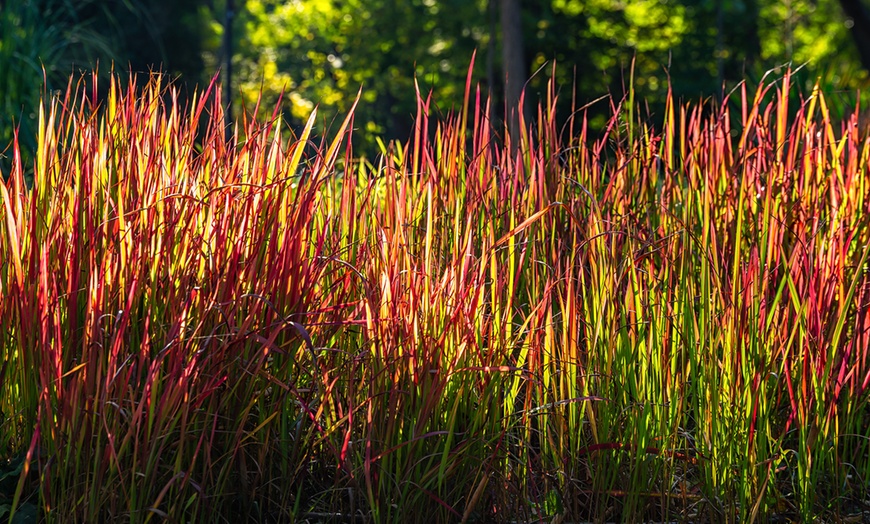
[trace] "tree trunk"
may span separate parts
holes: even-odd
[[[498,21],[499,13],[497,4],[497,0],[487,0],[487,14],[489,26],[489,39],[487,47],[487,88],[491,97],[495,93],[497,80],[495,71],[495,56],[497,52],[496,42],[498,31]],[[490,122],[496,121],[497,114],[495,104],[490,104],[489,113]]]
[[[745,27],[746,50],[747,54],[745,57],[746,65],[751,69],[760,59],[762,50],[759,29],[760,8],[758,0],[748,0],[745,2],[747,9],[747,17],[744,25]]]
[[[224,55],[225,63],[224,82],[223,89],[225,110],[224,119],[226,137],[228,142],[232,134],[232,125],[233,121],[232,110],[232,101],[233,97],[232,88],[233,73],[232,69],[233,49],[233,27],[235,15],[235,9],[234,0],[227,0],[225,11],[224,38]]]
[[[870,71],[870,14],[861,0],[839,0],[842,7],[847,17],[851,18],[853,22],[850,31],[853,39],[857,47],[862,65],[866,70]]]
[[[505,94],[508,123],[508,129],[512,144],[512,150],[516,151],[520,143],[519,102],[526,79],[526,70],[524,58],[524,46],[523,41],[521,12],[519,0],[500,0],[500,6],[502,53],[503,65],[505,77]]]

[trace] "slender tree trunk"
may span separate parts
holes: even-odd
[[[864,4],[861,0],[839,0],[842,7],[847,17],[851,18],[853,22],[850,31],[853,39],[857,47],[862,65],[866,70],[870,71],[870,14]]]
[[[519,102],[526,79],[526,69],[525,65],[520,0],[501,0],[500,4],[502,48],[502,55],[505,78],[505,96],[507,108],[508,129],[515,152],[520,141],[519,108]]]
[[[723,0],[716,0],[716,40],[715,49],[717,68],[717,88],[720,94],[720,100],[724,95],[724,43],[724,34],[725,30],[724,23],[724,9]]]
[[[235,9],[234,0],[227,0],[225,13],[224,36],[225,72],[223,90],[224,88],[225,122],[225,127],[227,139],[232,135],[231,126],[233,117],[232,112],[232,68],[233,46],[233,25],[235,14]]]
[[[489,39],[487,47],[487,85],[491,98],[495,92],[496,80],[495,68],[496,42],[498,31],[498,13],[497,0],[487,0],[487,14],[489,26]],[[491,122],[495,121],[495,115],[496,108],[490,105],[489,116]]]
[[[759,0],[748,0],[745,2],[747,10],[747,15],[745,23],[746,39],[746,48],[747,54],[745,58],[747,67],[752,68],[761,56],[761,43],[759,31],[759,23],[760,11]]]

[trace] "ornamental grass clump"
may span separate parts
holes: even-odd
[[[374,522],[753,521],[853,517],[867,511],[870,482],[870,270],[869,139],[859,133],[856,113],[841,124],[833,120],[822,92],[800,95],[786,75],[752,90],[744,84],[721,104],[679,104],[670,97],[663,116],[640,119],[632,95],[612,102],[612,117],[602,133],[591,133],[583,108],[559,125],[554,87],[517,137],[489,122],[490,106],[469,81],[459,113],[431,120],[431,98],[419,95],[413,137],[387,146],[374,164],[353,158],[351,113],[327,139],[314,138],[315,114],[298,134],[287,131],[277,112],[264,121],[245,117],[227,138],[216,85],[183,103],[155,76],[143,90],[113,79],[101,104],[96,83],[74,86],[42,107],[32,189],[25,185],[16,147],[0,195],[0,458],[10,460],[0,479],[0,512],[38,514],[49,522],[152,521],[215,522],[359,519]]]

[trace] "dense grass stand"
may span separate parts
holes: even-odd
[[[614,114],[601,136],[591,136],[584,111],[557,125],[553,89],[513,146],[487,119],[489,107],[468,82],[464,109],[439,121],[429,120],[430,99],[421,96],[412,138],[389,146],[375,163],[353,158],[350,114],[331,141],[313,138],[314,114],[300,136],[290,136],[277,115],[259,122],[244,116],[226,139],[215,85],[182,108],[157,76],[143,91],[113,80],[104,103],[95,107],[97,86],[81,84],[42,108],[32,190],[25,186],[20,160],[0,186],[0,456],[9,460],[0,476],[0,515],[60,522],[285,522],[331,518],[378,522],[774,521],[866,517],[870,470],[870,319],[868,142],[855,119],[833,123],[821,92],[800,96],[787,75],[753,90],[744,85],[718,107],[669,103],[663,116],[643,121],[630,103],[613,100]]]

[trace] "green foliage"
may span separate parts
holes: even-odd
[[[493,108],[503,106],[500,42],[496,0],[236,0],[234,56],[236,103],[252,108],[260,97],[267,108],[284,92],[283,115],[298,131],[314,106],[320,107],[320,125],[328,128],[337,117],[346,113],[361,86],[364,90],[355,121],[358,151],[372,156],[379,136],[385,140],[407,137],[416,105],[413,94],[415,77],[424,93],[433,88],[442,111],[459,104],[467,65],[475,49],[479,56],[475,79],[493,94]],[[867,73],[861,69],[838,0],[642,0],[618,3],[608,0],[548,0],[523,4],[527,72],[542,71],[529,81],[528,97],[538,101],[554,69],[542,66],[553,60],[562,65],[554,71],[561,90],[560,108],[567,111],[573,97],[582,104],[609,92],[622,94],[629,66],[634,62],[634,88],[656,114],[662,112],[669,81],[677,98],[719,95],[744,79],[757,82],[770,69],[789,62],[807,65],[800,79],[807,91],[820,75],[828,91],[852,91],[867,84]],[[12,121],[20,123],[25,154],[32,149],[35,108],[42,79],[41,64],[46,64],[50,88],[56,88],[75,67],[111,62],[142,73],[152,68],[169,72],[191,85],[205,83],[222,65],[225,0],[138,0],[109,2],[49,0],[22,0],[0,10],[0,84],[7,86],[0,101],[0,142],[12,139]],[[610,108],[602,103],[589,116],[601,126]]]
[[[24,469],[25,453],[20,453],[0,466],[0,522],[7,522],[11,524],[34,524],[39,521],[37,506],[30,502],[22,502],[13,514],[12,501],[14,500],[17,485]],[[4,459],[1,455],[0,460]]]
[[[631,2],[554,0],[527,5],[526,34],[532,72],[552,58],[564,67],[556,68],[557,84],[563,86],[562,111],[570,106],[569,86],[573,86],[580,104],[595,99],[605,93],[622,94],[627,83],[629,65],[634,62],[634,90],[654,113],[661,114],[669,85],[677,97],[685,100],[711,96],[720,96],[741,81],[760,82],[765,72],[785,64],[806,65],[798,78],[807,94],[819,76],[824,78],[823,90],[830,93],[854,90],[866,85],[867,73],[858,66],[858,57],[850,38],[846,20],[836,0],[782,2],[778,0],[658,0]],[[545,67],[540,78],[532,80],[533,94],[542,91],[551,70]],[[609,109],[605,103],[595,111],[600,126]]]
[[[247,0],[240,12],[244,29],[239,53],[235,58],[238,65],[243,102],[251,108],[261,95],[265,106],[271,108],[281,92],[285,92],[284,111],[289,120],[299,129],[315,105],[327,127],[338,116],[346,113],[358,90],[363,87],[362,99],[355,115],[355,124],[359,132],[357,140],[364,150],[372,152],[378,135],[393,138],[408,135],[417,104],[413,96],[415,75],[422,91],[434,89],[447,108],[460,104],[469,60],[474,49],[485,47],[489,40],[484,2],[461,0],[381,0],[334,2],[326,0],[299,0],[288,2],[264,0]]]
[[[25,169],[29,171],[36,144],[36,117],[40,99],[46,93],[63,89],[71,76],[93,71],[105,79],[112,70],[139,72],[162,71],[182,76],[192,84],[207,80],[203,51],[211,30],[207,22],[212,15],[204,0],[117,0],[108,2],[97,0],[21,0],[0,3],[0,171],[7,175],[12,161],[9,147],[17,128]]]
[[[561,91],[561,113],[568,109],[574,96],[581,105],[608,92],[622,94],[630,65],[634,63],[634,89],[653,112],[661,113],[669,83],[679,99],[723,94],[741,80],[759,81],[767,70],[788,63],[807,64],[800,80],[808,91],[818,76],[823,76],[827,92],[853,90],[864,85],[868,74],[860,69],[844,16],[836,0],[782,2],[771,0],[645,0],[628,2],[565,0],[524,3],[523,12],[528,74],[542,70],[529,81],[528,97],[538,101],[553,71]],[[357,145],[368,154],[375,150],[375,137],[393,139],[407,136],[415,106],[413,85],[415,74],[423,92],[434,88],[444,109],[455,105],[461,96],[466,65],[475,48],[481,57],[475,76],[494,96],[494,108],[502,107],[500,40],[494,1],[483,0],[351,0],[343,3],[320,0],[248,0],[239,8],[241,33],[236,60],[243,104],[251,108],[260,95],[268,108],[285,91],[284,114],[298,129],[316,104],[326,125],[345,112],[360,86],[364,89],[355,124],[360,133]],[[601,126],[610,108],[603,103],[589,114]],[[554,70],[543,66],[553,60],[562,65]]]
[[[20,151],[28,165],[36,146],[35,120],[43,85],[53,90],[63,87],[71,74],[83,68],[92,69],[95,64],[92,58],[100,56],[114,58],[111,41],[104,28],[79,17],[79,9],[95,6],[93,1],[74,3],[59,0],[24,0],[3,5],[0,11],[0,155],[0,168],[6,175],[11,162],[9,145],[13,138],[15,128],[19,130]]]
[[[123,63],[126,55],[121,51],[124,31],[118,20],[138,19],[140,5],[134,1],[107,4],[96,0],[82,0],[75,2],[60,0],[23,0],[3,5],[0,11],[0,171],[7,177],[12,162],[10,145],[17,131],[23,164],[29,180],[32,172],[31,162],[37,145],[36,120],[40,100],[48,93],[64,88],[71,76],[99,70],[105,77],[115,63]]]
[[[795,1],[779,2],[755,0],[759,3],[758,10],[758,29],[763,46],[761,55],[762,59],[784,62],[790,60],[797,64],[806,63],[819,63],[837,58],[840,63],[858,60],[853,50],[847,29],[848,23],[842,13],[839,2],[834,0]],[[738,7],[732,11],[738,16],[751,14],[740,8],[745,2],[730,2]]]

